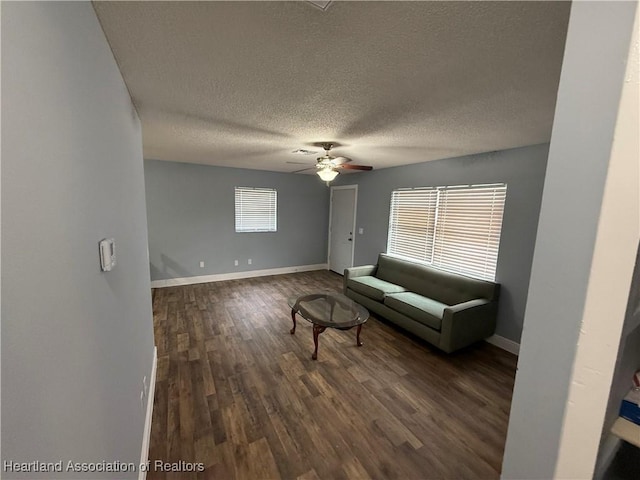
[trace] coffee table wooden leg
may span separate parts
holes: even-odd
[[[356,336],[357,342],[357,346],[359,347],[363,345],[363,344],[360,340],[360,335],[362,327],[362,324],[361,324],[357,326]]]
[[[296,326],[296,320],[295,316],[296,314],[295,310],[292,309],[291,311],[291,315],[293,323],[293,327],[290,331],[290,334],[295,334]]]
[[[317,360],[318,344],[318,340],[319,334],[320,334],[325,331],[326,327],[319,326],[314,324],[313,327],[313,333],[314,343],[315,349],[312,355],[312,360]]]

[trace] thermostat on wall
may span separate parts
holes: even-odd
[[[108,239],[104,239],[99,242],[100,262],[102,271],[111,271],[116,264],[115,245],[115,241],[112,237]]]

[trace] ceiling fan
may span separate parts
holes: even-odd
[[[353,160],[349,158],[341,156],[335,157],[330,154],[330,150],[333,148],[334,144],[330,142],[324,142],[320,144],[325,151],[323,156],[317,158],[317,162],[315,166],[297,170],[290,173],[297,173],[310,170],[315,168],[318,174],[322,180],[328,183],[335,179],[341,169],[350,170],[370,171],[374,168],[370,166],[348,164]],[[296,162],[287,162],[290,163],[298,163]]]

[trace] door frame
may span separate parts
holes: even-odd
[[[330,269],[331,240],[332,230],[331,230],[333,210],[333,194],[334,190],[354,189],[354,209],[352,231],[351,259],[350,263],[352,267],[354,263],[355,244],[356,242],[356,235],[358,190],[358,184],[350,184],[352,185],[330,186],[330,206],[328,230],[328,242],[327,265],[329,271]]]

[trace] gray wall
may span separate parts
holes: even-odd
[[[156,280],[326,263],[328,226],[329,190],[315,175],[299,175],[161,161],[145,160],[145,173],[151,278]],[[245,186],[275,188],[278,194],[277,232],[235,233],[234,186]],[[205,262],[205,268],[198,267],[200,260]],[[234,267],[234,259],[239,259],[239,265]],[[252,258],[252,266],[246,262]]]
[[[147,254],[147,239],[140,124],[112,54],[90,3],[2,3],[2,329],[2,461],[105,461],[139,462],[145,414],[139,399],[143,376],[151,374],[153,347],[153,334]],[[117,239],[118,264],[113,272],[100,273],[97,241],[110,235]],[[23,478],[49,478],[53,475],[28,473]],[[66,471],[56,478],[75,478]],[[88,472],[74,477],[93,478]],[[123,475],[119,478],[135,478],[137,474]],[[3,478],[19,477],[5,472]]]
[[[376,263],[378,253],[386,251],[391,193],[393,189],[407,187],[489,183],[503,182],[507,184],[507,193],[496,276],[496,281],[501,284],[501,293],[497,334],[519,343],[521,334],[537,225],[548,150],[548,144],[539,145],[386,169],[364,173],[339,176],[336,184],[358,184],[357,228],[364,228],[364,234],[355,236],[355,265]]]
[[[552,478],[556,467],[559,444],[575,353],[580,331],[604,187],[634,18],[636,2],[573,2],[571,11],[553,128],[522,341],[503,465],[503,478]]]

